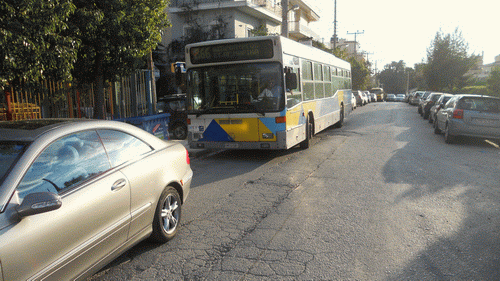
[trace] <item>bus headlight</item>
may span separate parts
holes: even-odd
[[[263,133],[262,136],[263,139],[272,139],[274,138],[274,134],[272,133]]]

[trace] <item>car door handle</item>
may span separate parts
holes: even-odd
[[[124,187],[125,187],[126,183],[126,180],[124,179],[120,179],[118,180],[112,185],[111,190],[113,191],[117,191]]]

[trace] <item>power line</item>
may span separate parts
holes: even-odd
[[[355,42],[354,45],[355,43],[354,48],[354,54],[357,55],[357,42],[356,38],[358,34],[364,34],[364,29],[363,31],[359,31],[358,29],[358,31],[351,33],[347,32],[348,35],[352,35],[353,34],[355,35],[354,42]]]

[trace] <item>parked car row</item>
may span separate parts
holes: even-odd
[[[353,109],[354,109],[358,106],[363,106],[369,103],[378,101],[377,100],[377,96],[375,93],[371,93],[368,91],[352,90],[352,94],[351,99],[352,99]]]
[[[443,134],[446,143],[452,143],[458,138],[462,136],[500,140],[500,98],[482,95],[454,95],[445,93],[431,92],[423,92],[417,106],[419,106],[418,112],[424,119],[428,119],[433,125],[435,134]],[[424,95],[427,98],[423,99]]]

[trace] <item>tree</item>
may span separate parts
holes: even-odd
[[[495,96],[500,97],[500,67],[497,67],[493,68],[487,80],[488,86],[489,94]]]
[[[410,75],[414,73],[413,69],[407,68],[404,62],[401,60],[398,62],[393,62],[384,66],[384,70],[380,72],[378,77],[381,84],[382,83],[386,92],[391,93],[405,93],[408,87],[409,89],[413,88],[411,84],[408,86]]]
[[[68,19],[75,9],[71,0],[2,0],[0,6],[0,89],[4,89],[8,86],[15,86],[19,83],[30,82],[46,79],[62,81],[71,79],[71,70],[76,59],[79,41],[68,35],[69,28],[67,24]]]
[[[463,75],[475,65],[479,57],[475,55],[468,55],[468,45],[462,36],[461,32],[457,28],[453,34],[444,34],[438,31],[433,41],[427,51],[427,64],[424,70],[424,75],[430,90],[438,91],[453,92],[458,90],[467,85],[467,78]]]
[[[73,0],[76,8],[69,21],[72,28],[72,35],[80,41],[82,45],[78,49],[78,56],[73,73],[78,82],[95,83],[96,91],[96,103],[94,111],[94,118],[104,118],[105,114],[104,101],[104,82],[116,81],[121,76],[125,76],[144,65],[144,59],[157,45],[161,40],[161,30],[168,24],[165,12],[167,5],[167,0],[77,0]]]
[[[370,78],[370,72],[369,67],[365,61],[364,60],[364,59],[359,60],[354,57],[350,57],[348,60],[351,64],[352,84],[352,88],[355,89],[363,90],[368,88],[368,86]]]
[[[263,24],[258,27],[250,30],[250,33],[254,36],[265,36],[269,35],[269,29],[268,31],[267,27]]]

